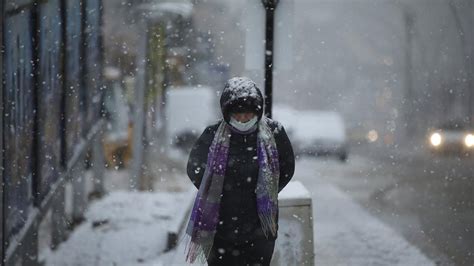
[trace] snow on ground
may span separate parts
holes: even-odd
[[[351,199],[348,195],[330,182],[331,176],[323,177],[317,173],[322,168],[334,168],[333,175],[344,174],[343,167],[355,167],[331,161],[324,162],[312,159],[301,159],[297,165],[297,172],[295,178],[303,182],[312,195],[313,203],[314,236],[315,242],[315,265],[435,265],[427,257],[392,229],[374,217]],[[351,163],[359,164],[364,165],[363,161],[356,159]],[[345,178],[354,178],[349,175]]]
[[[89,265],[186,265],[183,240],[175,250],[164,253],[167,237],[167,229],[179,222],[175,219],[177,211],[182,210],[191,200],[196,190],[183,178],[173,177],[173,181],[162,178],[162,188],[168,188],[174,191],[142,192],[116,191],[96,202],[92,203],[86,214],[86,221],[75,229],[67,241],[60,245],[56,251],[46,250],[41,253],[41,257],[48,266]],[[343,178],[347,172],[343,169],[362,167],[366,164],[358,159],[351,159],[346,165],[335,162],[327,162],[311,159],[302,159],[297,162],[295,178],[303,183],[310,193],[313,201],[313,213],[315,248],[315,265],[435,265],[414,246],[409,243],[393,230],[368,213],[345,193],[330,182],[331,178]],[[176,182],[190,187],[189,191],[175,189]],[[296,239],[293,248],[298,248]],[[169,187],[164,183],[170,183]]]
[[[56,251],[47,250],[40,256],[46,261],[45,265],[57,266],[78,265],[149,265],[148,261],[157,257],[165,250],[167,242],[167,235],[169,228],[180,222],[176,220],[176,213],[186,207],[194,193],[191,189],[187,192],[172,193],[162,192],[139,192],[117,191],[113,192],[104,198],[92,204],[85,215],[86,221],[75,230],[66,242],[62,243]]]
[[[316,262],[319,265],[434,265],[431,261],[426,258],[418,249],[410,244],[393,230],[377,220],[355,203],[345,194],[341,190],[330,184],[322,184],[313,190],[315,230],[315,246]]]
[[[313,202],[313,213],[315,248],[315,265],[322,266],[352,265],[356,266],[377,265],[394,265],[415,266],[434,265],[434,263],[396,232],[373,216],[356,203],[345,192],[329,182],[331,178],[343,178],[347,172],[347,168],[358,168],[367,167],[367,163],[361,158],[353,158],[346,165],[338,162],[309,159],[305,158],[297,161],[295,180],[300,180],[310,192]],[[154,265],[186,265],[184,259],[185,251],[183,242],[177,249],[157,258]],[[329,175],[322,176],[320,170],[328,171]],[[284,224],[280,224],[280,231],[284,232]],[[293,245],[299,242],[295,237]]]

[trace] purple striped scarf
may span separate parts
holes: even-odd
[[[222,121],[217,130],[214,138],[209,150],[206,168],[198,192],[187,228],[186,233],[190,238],[186,248],[187,252],[186,261],[192,263],[198,258],[204,262],[208,256],[212,247],[219,219],[219,211],[228,157],[231,132],[229,126],[225,121]],[[279,167],[278,154],[274,137],[268,124],[268,119],[264,116],[258,124],[257,143],[257,154],[259,166],[259,172],[256,190],[258,215],[265,235],[276,235],[276,223],[279,174]]]

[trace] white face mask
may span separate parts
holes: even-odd
[[[230,125],[234,127],[236,129],[242,132],[245,132],[249,130],[257,123],[258,119],[258,117],[257,116],[253,116],[255,117],[246,122],[240,122],[235,119],[232,116],[230,119]]]

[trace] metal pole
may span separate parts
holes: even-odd
[[[412,139],[415,133],[413,112],[415,100],[412,85],[413,87],[413,71],[412,56],[413,38],[412,38],[414,23],[414,15],[411,10],[406,7],[402,9],[403,11],[403,17],[405,25],[405,65],[404,81],[405,93],[405,114],[406,132],[406,136]]]
[[[40,187],[40,172],[39,159],[40,155],[39,150],[40,141],[39,126],[39,116],[38,112],[34,112],[33,119],[33,131],[32,154],[32,174],[31,176],[32,180],[33,206],[38,207],[42,204],[39,197]],[[40,23],[40,4],[32,6],[32,17],[31,22],[33,41],[32,39],[33,57],[34,62],[40,62],[40,43],[43,41],[38,30]],[[25,264],[34,264],[35,257],[38,255],[38,237],[33,237],[29,237],[27,236],[23,239],[29,242],[25,246],[23,251],[19,254],[32,254],[29,256],[25,256]],[[40,68],[39,64],[33,64],[33,107],[38,111],[38,104],[40,101],[40,88],[39,79]],[[29,228],[35,228],[32,230],[38,230],[38,223],[36,220]]]
[[[470,46],[469,44],[468,53],[467,53],[469,57],[467,63],[469,67],[469,72],[467,73],[468,77],[468,106],[469,124],[472,128],[474,125],[474,112],[473,108],[474,102],[474,60],[474,51],[471,44]],[[474,5],[472,1],[465,1],[468,3],[467,7],[470,11],[472,15],[472,13]],[[469,16],[469,27],[473,27],[473,16]],[[470,40],[472,41],[473,39],[471,36]]]
[[[265,113],[267,117],[272,118],[272,100],[273,92],[272,94],[273,86],[273,70],[274,38],[274,16],[279,0],[262,0],[262,4],[264,5],[266,12],[266,23],[265,50]]]
[[[104,184],[105,165],[105,161],[102,141],[103,137],[104,126],[102,124],[101,127],[98,131],[94,137],[92,150],[93,154],[93,167],[92,165],[93,173],[93,188],[92,195],[98,198],[102,197],[105,193]]]
[[[133,157],[129,186],[130,190],[135,191],[140,189],[140,181],[142,173],[142,169],[144,148],[144,143],[143,139],[145,112],[144,114],[145,92],[146,81],[145,83],[147,40],[147,34],[139,39],[141,43],[138,50],[137,63],[138,68],[136,78],[136,84],[134,92],[135,94],[135,113],[133,129],[133,142],[132,159]],[[145,31],[149,28],[144,18],[141,22],[141,26]]]
[[[67,4],[65,0],[60,0],[60,13],[62,25],[61,30],[62,39],[63,41],[61,45],[61,57],[62,63],[61,72],[63,77],[61,86],[62,86],[61,98],[60,109],[61,114],[60,127],[60,162],[61,170],[67,170],[67,152],[66,129],[66,116],[69,114],[66,114],[66,105],[68,80],[69,78],[67,68],[67,64],[68,60],[66,56],[67,52],[67,46],[69,45],[67,35],[67,27],[68,23],[67,18]]]
[[[52,222],[51,243],[52,249],[56,249],[59,245],[62,242],[66,239],[67,229],[67,223],[65,217],[66,217],[65,210],[65,186],[60,186],[57,190],[51,205],[52,212],[51,216]]]
[[[67,57],[66,59],[68,41],[67,43],[67,4],[66,0],[61,0],[59,4],[60,6],[60,13],[62,25],[61,30],[62,39],[61,50],[62,63],[61,71],[63,76],[62,83],[62,88],[60,108],[61,115],[60,128],[61,133],[60,136],[60,163],[61,171],[67,171],[67,161],[66,120],[67,112],[66,114],[67,86],[68,75],[67,66]],[[51,244],[53,248],[57,247],[65,238],[66,230],[65,216],[64,193],[65,188],[62,186],[58,188],[52,204],[52,220],[53,228],[51,234]]]
[[[93,146],[93,163],[94,161],[93,169],[94,177],[93,175],[94,184],[92,193],[94,196],[101,197],[105,194],[104,186],[104,182],[105,164],[104,152],[102,142],[103,137],[105,128],[102,125],[94,137]],[[104,84],[102,75],[104,62],[103,30],[102,32],[103,24],[103,1],[99,0],[99,47],[100,51],[99,56],[99,67],[100,71],[99,78],[99,93],[101,96],[100,98],[103,102],[103,93],[104,95],[103,84]],[[104,104],[105,103],[101,102],[99,107],[100,113],[100,119],[104,118],[103,117],[104,111]]]
[[[0,264],[4,264],[4,249],[5,251],[4,242],[4,223],[5,215],[3,205],[4,207],[4,199],[3,201],[4,193],[3,194],[4,187],[4,178],[3,171],[4,167],[3,158],[3,106],[3,84],[4,80],[3,65],[3,54],[4,48],[3,41],[3,37],[4,13],[4,1],[0,0],[0,168],[1,166],[0,173],[0,227]]]
[[[464,70],[467,81],[467,97],[465,97],[467,101],[467,110],[463,109],[463,113],[466,112],[466,117],[468,118],[468,122],[471,126],[472,116],[472,108],[471,104],[472,94],[471,90],[473,82],[472,81],[472,71],[471,66],[472,68],[471,61],[472,61],[470,51],[471,49],[466,38],[465,29],[462,24],[460,15],[456,6],[453,1],[449,1],[448,5],[451,11],[456,27],[459,32],[459,38],[461,43],[461,47],[463,55]]]
[[[170,72],[169,70],[168,51],[169,46],[167,42],[166,26],[163,22],[162,29],[162,34],[163,56],[162,60],[163,66],[163,82],[161,100],[160,106],[161,126],[161,147],[164,147],[164,153],[168,147],[167,143],[170,139],[170,136],[168,136],[168,122],[166,119],[167,94],[170,86],[170,80],[169,76]]]
[[[80,106],[81,108],[83,123],[84,127],[88,122],[87,115],[89,108],[88,89],[86,89],[88,85],[88,81],[86,81],[86,77],[90,74],[87,65],[87,49],[88,45],[87,28],[87,22],[88,6],[87,1],[82,1],[81,10],[81,40],[82,44],[81,51],[81,66],[80,75],[81,85],[80,83],[81,102]],[[83,219],[83,215],[86,206],[85,197],[86,192],[85,189],[85,171],[84,167],[85,157],[82,153],[76,164],[71,170],[71,180],[73,192],[72,220],[73,224],[79,224]],[[81,137],[86,138],[90,126],[88,126],[87,129],[81,128]]]
[[[467,103],[469,115],[469,124],[472,128],[474,125],[474,115],[473,111],[474,99],[474,79],[474,51],[472,47],[470,44],[469,49],[470,47],[469,54],[469,63],[468,61],[470,73],[466,73],[469,75],[468,81],[469,79],[469,102]],[[471,15],[473,11],[473,5],[472,1],[466,1],[469,3],[467,8],[471,11]],[[469,26],[472,30],[473,22],[473,16],[469,16]],[[472,36],[471,39],[472,41]]]
[[[82,154],[79,159],[75,166],[71,170],[71,177],[73,188],[73,200],[72,221],[74,225],[81,223],[84,219],[84,214],[86,207],[86,184],[85,180],[86,178],[84,161],[85,163],[85,154]]]

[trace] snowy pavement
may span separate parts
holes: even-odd
[[[168,233],[175,225],[183,220],[177,213],[184,210],[194,195],[194,191],[182,192],[139,192],[117,191],[111,193],[103,199],[92,204],[85,215],[86,221],[77,227],[68,240],[60,245],[55,252],[48,250],[41,254],[47,265],[63,266],[76,265],[150,265],[149,261],[158,257],[166,249]]]
[[[372,216],[355,203],[341,190],[330,184],[321,184],[312,190],[313,196],[313,213],[315,236],[315,254],[317,265],[435,265],[430,261],[417,249],[391,229]]]
[[[338,162],[309,159],[303,159],[298,161],[295,179],[300,180],[309,190],[313,200],[313,212],[316,265],[435,265],[428,258],[396,232],[366,211],[344,192],[329,181],[334,178],[355,178],[351,176],[337,176],[348,173],[343,168],[354,167],[362,167],[365,163],[357,159],[344,164]],[[325,168],[331,170],[321,175]],[[349,164],[360,163],[360,166]]]
[[[188,191],[172,192],[163,191],[155,192],[138,192],[116,191],[91,205],[86,214],[86,219],[56,251],[47,250],[40,255],[48,266],[65,265],[184,265],[184,246],[182,242],[176,249],[165,253],[167,230],[177,222],[173,218],[178,210],[182,210],[192,198],[193,189]],[[427,257],[393,230],[374,217],[356,203],[345,193],[329,181],[331,177],[321,177],[317,169],[328,167],[326,163],[311,159],[298,160],[295,180],[301,181],[310,192],[313,202],[313,213],[315,248],[315,265],[435,265]],[[348,166],[335,163],[334,170]],[[342,170],[333,172],[334,175],[345,174]],[[182,176],[181,184],[186,184],[186,178]]]
[[[409,266],[428,265],[436,265],[418,249],[407,241],[395,231],[367,212],[344,192],[330,182],[331,178],[354,178],[350,176],[344,176],[347,172],[344,168],[351,168],[366,167],[366,163],[359,158],[351,160],[347,164],[331,161],[317,160],[309,158],[297,161],[295,179],[303,182],[311,194],[313,202],[313,213],[315,248],[315,265],[329,266],[338,265],[405,265]],[[185,265],[183,258],[184,254],[184,246],[179,246],[177,250],[168,254],[160,259],[156,259],[157,265]],[[330,172],[320,171],[324,169]],[[320,172],[324,172],[323,177]]]

